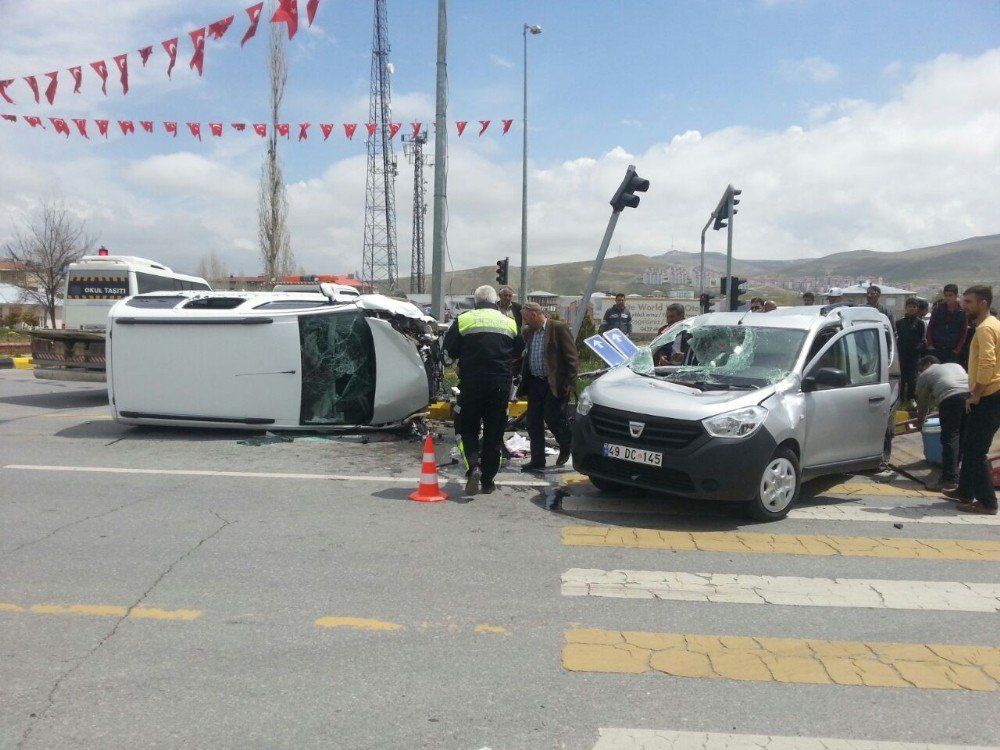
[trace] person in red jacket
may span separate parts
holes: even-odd
[[[956,284],[947,284],[943,289],[943,299],[932,308],[930,321],[927,327],[926,338],[927,348],[942,362],[962,362],[969,326],[968,318],[958,298],[958,288]]]

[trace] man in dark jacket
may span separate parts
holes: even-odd
[[[620,293],[615,295],[615,304],[605,312],[599,332],[602,333],[611,329],[615,328],[621,331],[627,336],[632,335],[632,316],[631,312],[625,305],[625,295]]]
[[[933,306],[927,328],[926,337],[927,346],[941,362],[962,362],[966,341],[969,331],[969,323],[966,313],[958,298],[958,288],[956,284],[947,284],[943,289],[942,300]]]
[[[918,372],[918,362],[924,347],[925,323],[919,315],[918,299],[910,297],[905,301],[905,316],[896,323],[897,342],[900,359],[901,379],[901,401],[905,402],[916,399],[916,384]]]
[[[894,318],[887,308],[879,303],[881,295],[881,289],[878,285],[870,284],[866,291],[866,304],[871,307],[875,308],[889,319],[891,325],[894,323]]]
[[[499,300],[498,309],[504,314],[514,320],[518,330],[520,332],[523,326],[521,310],[521,305],[513,301],[514,291],[510,286],[505,285],[498,288]]]
[[[522,377],[519,393],[526,393],[528,404],[525,421],[529,435],[531,456],[530,462],[522,467],[523,472],[545,468],[545,425],[552,432],[559,446],[557,466],[565,465],[571,455],[571,434],[565,418],[565,410],[569,397],[575,390],[578,367],[578,352],[568,325],[561,321],[549,320],[540,305],[529,301],[522,306],[522,314],[527,328],[525,334],[525,354],[522,365]]]
[[[523,351],[523,341],[513,319],[497,310],[498,295],[492,286],[484,285],[474,291],[476,309],[459,314],[445,335],[444,347],[451,358],[458,361],[459,381],[458,414],[456,418],[468,467],[465,494],[474,495],[480,491],[480,481],[485,495],[495,490],[494,479],[499,469],[502,442],[512,381],[512,362]],[[480,430],[482,426],[482,440],[480,446]]]

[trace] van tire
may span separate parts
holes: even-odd
[[[888,465],[891,459],[893,438],[895,434],[891,428],[887,430],[885,435],[882,453],[882,464]]]
[[[765,522],[779,520],[785,517],[798,497],[801,483],[801,473],[798,459],[794,452],[785,447],[779,447],[761,470],[755,497],[747,504],[746,509],[750,516],[756,520]]]
[[[599,490],[603,492],[619,492],[628,489],[626,485],[603,478],[592,476],[588,476],[589,481]]]

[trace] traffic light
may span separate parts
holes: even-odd
[[[496,279],[498,284],[502,286],[508,284],[509,257],[496,261]]]
[[[729,185],[723,195],[716,209],[713,213],[714,221],[713,230],[719,230],[728,227],[727,221],[731,220],[738,211],[735,206],[740,202],[737,196],[741,195],[742,190],[736,189],[731,185]]]
[[[729,310],[734,311],[738,310],[741,303],[740,297],[747,292],[748,286],[748,281],[734,276],[730,278],[731,282],[728,286],[729,292],[728,296],[729,300]]]
[[[638,176],[634,165],[629,165],[625,176],[610,202],[615,212],[620,212],[626,207],[636,208],[641,200],[634,192],[646,192],[649,187],[649,180],[642,178]]]

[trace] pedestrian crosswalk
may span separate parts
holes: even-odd
[[[888,508],[847,501],[854,487],[845,483],[835,503],[795,509],[786,522],[743,529],[696,530],[713,524],[689,522],[694,513],[657,515],[648,498],[610,500],[592,497],[563,503],[572,515],[596,525],[565,525],[560,540],[575,564],[562,569],[559,594],[579,601],[585,614],[601,600],[614,600],[587,617],[575,608],[574,627],[565,632],[561,650],[562,667],[569,673],[643,680],[641,691],[664,690],[664,698],[676,689],[670,679],[728,682],[727,693],[738,704],[741,692],[770,682],[774,690],[868,690],[874,694],[856,700],[865,705],[893,700],[874,696],[929,692],[968,697],[1000,693],[1000,652],[995,621],[1000,609],[1000,542],[990,524],[963,524],[946,508],[926,508],[929,501],[916,491],[897,497],[882,491],[878,500],[897,503]],[[920,733],[886,738],[880,721],[857,720],[842,737],[786,736],[777,725],[773,734],[739,734],[705,716],[694,732],[691,723],[630,728],[607,723],[599,731],[594,750],[722,750],[984,750],[984,745],[944,743],[963,734],[956,728],[924,724],[930,743],[914,742]],[[851,636],[854,612],[873,612],[854,638],[816,637],[816,620],[804,614],[820,608],[831,613],[826,623],[841,623]],[[676,628],[706,611],[677,608],[715,606],[725,616],[724,627]],[[872,520],[901,520],[918,523],[918,532],[869,536]],[[818,558],[833,559],[844,569],[869,575],[816,575]],[[894,618],[904,618],[898,631],[935,637],[887,639],[864,636],[897,633]],[[650,518],[650,527],[614,525],[625,518]],[[784,533],[814,521],[823,533]],[[772,634],[762,632],[759,622],[791,624]],[[752,612],[780,608],[783,615],[753,619]],[[948,627],[956,616],[967,618],[961,632]],[[761,564],[782,570],[780,575],[761,575]],[[662,619],[675,627],[657,630],[648,626]],[[613,682],[608,689],[620,690],[622,682]]]

